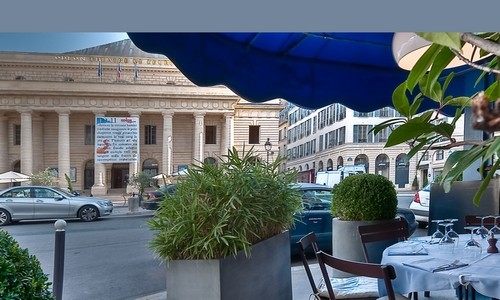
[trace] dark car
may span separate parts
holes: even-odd
[[[163,200],[165,195],[168,194],[173,194],[175,190],[176,186],[175,184],[168,184],[170,185],[163,186],[154,191],[150,192],[146,195],[146,199],[141,202],[141,206],[143,209],[152,210],[157,210],[159,206],[159,203]]]
[[[295,215],[296,219],[294,226],[290,231],[291,247],[292,256],[298,254],[299,250],[296,242],[302,237],[311,231],[315,232],[318,242],[318,247],[325,252],[331,253],[332,247],[332,218],[330,210],[332,194],[332,189],[324,185],[309,183],[300,183],[293,185],[302,193],[303,210]],[[397,215],[407,220],[409,224],[410,236],[416,229],[418,224],[412,211],[406,208],[397,208]]]

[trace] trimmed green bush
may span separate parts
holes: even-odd
[[[28,249],[21,249],[18,243],[6,232],[0,229],[0,299],[25,300],[34,300],[55,299],[49,289],[50,283],[46,274],[44,274],[39,261],[35,256],[29,254]]]
[[[215,259],[237,254],[241,249],[250,256],[250,246],[258,242],[283,232],[294,224],[294,213],[301,209],[301,194],[291,186],[296,176],[295,171],[277,172],[282,158],[268,164],[253,156],[252,151],[240,156],[234,148],[217,164],[203,164],[188,169],[188,176],[179,180],[175,193],[165,197],[150,224],[155,233],[150,245],[153,250],[160,258],[168,260],[187,259]]]
[[[383,176],[372,174],[358,174],[349,176],[343,180],[333,188],[333,193],[331,211],[333,217],[337,217],[346,221],[360,221],[389,220],[395,218],[398,204],[397,195],[395,188],[392,182]]]

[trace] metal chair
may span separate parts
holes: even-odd
[[[330,284],[328,272],[326,266],[345,272],[365,277],[374,278],[379,280],[383,280],[386,290],[388,300],[394,300],[409,299],[399,294],[396,294],[393,289],[391,280],[395,279],[396,277],[395,271],[393,267],[389,265],[385,265],[351,261],[334,257],[320,250],[317,254],[318,262],[327,288],[329,299],[333,300],[338,299],[335,294],[332,285]]]

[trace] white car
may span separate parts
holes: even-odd
[[[419,222],[419,227],[424,228],[428,225],[429,219],[429,210],[430,200],[431,182],[429,184],[417,192],[414,196],[414,198],[409,207],[413,212],[417,221]]]
[[[22,220],[45,219],[72,218],[78,218],[84,221],[95,221],[100,217],[110,215],[113,210],[113,204],[110,200],[94,197],[84,197],[71,194],[57,187],[39,186],[17,186],[0,191],[0,226]]]

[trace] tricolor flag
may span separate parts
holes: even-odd
[[[102,66],[100,61],[99,60],[98,67],[98,74],[97,72],[98,77],[102,77]]]
[[[117,78],[120,79],[121,77],[121,67],[120,62],[117,67]]]
[[[139,73],[137,63],[135,63],[134,66],[134,79],[137,79],[139,75]]]

